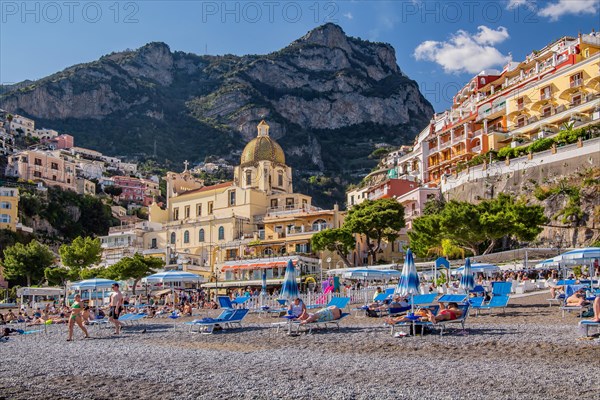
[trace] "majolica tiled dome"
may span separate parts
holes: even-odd
[[[268,126],[263,120],[258,126],[258,137],[250,141],[245,147],[242,153],[240,164],[242,166],[254,164],[259,161],[269,161],[281,164],[285,164],[285,156],[283,150],[279,144],[269,137],[268,132]]]

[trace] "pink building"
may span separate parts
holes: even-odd
[[[122,192],[118,199],[138,203],[147,206],[152,203],[154,196],[159,194],[158,184],[148,180],[125,176],[113,176],[114,186],[122,188]]]
[[[74,147],[74,140],[73,136],[66,134],[62,134],[60,135],[55,137],[45,142],[51,145],[56,149],[68,149]]]

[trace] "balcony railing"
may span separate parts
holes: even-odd
[[[571,81],[570,82],[570,88],[574,88],[577,87],[582,86],[583,82],[583,80],[581,79],[576,79]]]
[[[286,215],[287,214],[304,213],[323,211],[321,210],[323,209],[306,204],[301,206],[297,204],[292,205],[288,205],[275,207],[269,207],[266,216]]]
[[[552,95],[552,93],[550,92],[542,92],[540,95],[540,99],[543,100],[547,100],[551,99]]]
[[[466,136],[464,133],[462,135],[454,137],[452,140],[452,144],[455,144],[460,142],[464,140]]]
[[[478,146],[476,146],[472,148],[472,152],[475,153],[480,153],[482,148],[480,145]]]

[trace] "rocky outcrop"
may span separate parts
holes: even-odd
[[[363,144],[383,142],[393,145],[406,144],[429,120],[434,110],[420,93],[417,84],[403,74],[397,64],[394,48],[387,44],[369,42],[347,36],[338,25],[326,24],[311,31],[282,50],[265,55],[231,56],[204,56],[172,51],[165,43],[150,43],[138,49],[109,54],[94,62],[77,65],[43,79],[12,86],[0,98],[0,107],[35,118],[43,125],[73,134],[78,144],[115,154],[140,156],[152,154],[157,141],[157,157],[177,161],[185,159],[199,161],[209,154],[225,156],[240,148],[256,134],[256,124],[265,118],[272,127],[270,131],[286,150],[291,149],[303,162],[292,167],[326,172],[334,165],[327,160],[325,141],[346,137],[365,127],[354,141],[362,146],[359,152],[341,146],[336,158],[348,156],[367,159],[374,147]]]

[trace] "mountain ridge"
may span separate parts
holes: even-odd
[[[377,163],[367,156],[381,143],[395,146],[412,141],[433,115],[433,109],[419,91],[417,84],[402,73],[397,63],[394,49],[390,44],[374,43],[347,36],[341,27],[328,23],[312,30],[280,50],[263,55],[233,55],[211,56],[174,51],[164,42],[151,42],[137,49],[107,54],[89,63],[78,64],[27,85],[18,85],[0,96],[0,108],[35,118],[38,123],[73,135],[79,145],[116,155],[140,159],[152,157],[169,166],[184,160],[201,161],[208,155],[226,156],[236,164],[236,156],[246,143],[256,135],[256,123],[265,118],[271,126],[271,134],[283,147],[289,163],[299,174],[316,172],[331,176],[338,186],[349,181],[344,175],[367,171]],[[339,186],[334,197],[339,201],[343,192]],[[346,166],[340,159],[349,161]]]

